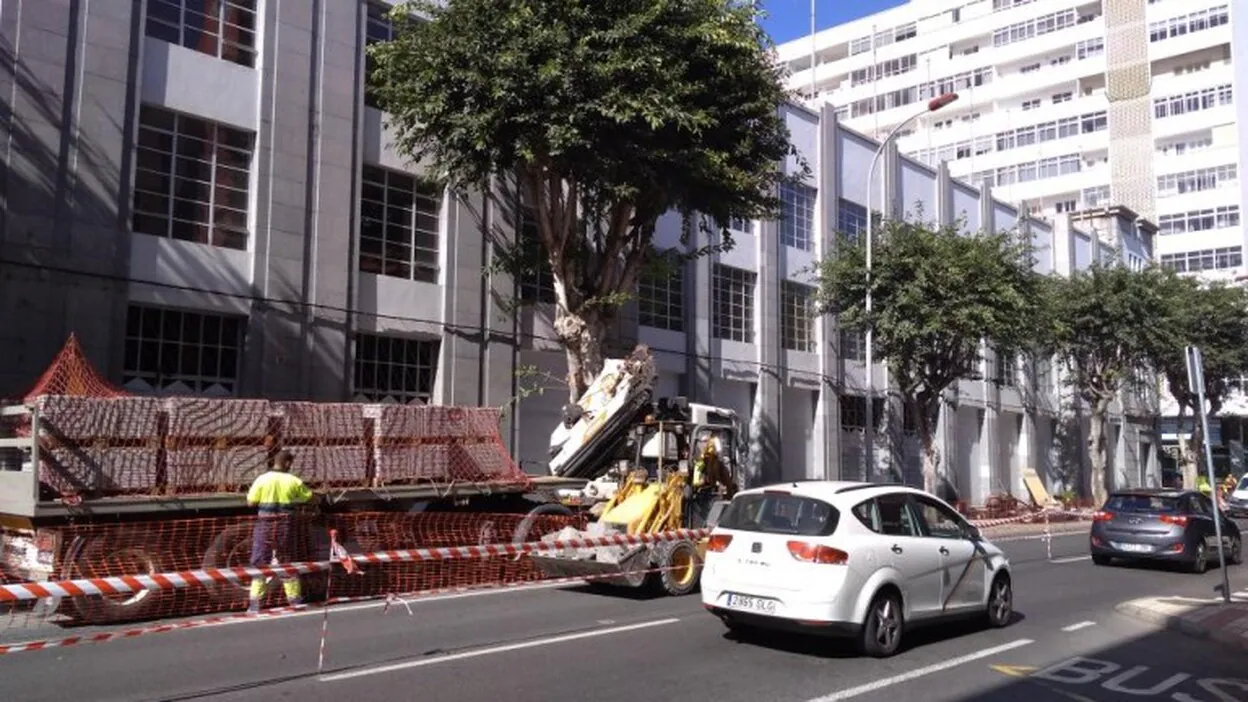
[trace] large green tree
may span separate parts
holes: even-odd
[[[1185,347],[1190,344],[1200,349],[1203,363],[1205,410],[1209,416],[1216,416],[1231,390],[1229,379],[1248,373],[1248,293],[1243,288],[1219,282],[1203,282],[1195,278],[1183,277],[1170,273],[1166,293],[1172,307],[1165,322],[1171,338],[1154,359],[1158,372],[1165,378],[1171,395],[1178,405],[1180,421],[1189,410],[1195,421],[1190,441],[1180,441],[1184,484],[1190,486],[1196,483],[1200,451],[1204,439],[1198,395],[1188,382]]]
[[[1161,355],[1175,343],[1169,320],[1173,313],[1168,293],[1172,288],[1168,274],[1157,266],[1136,271],[1120,265],[1097,264],[1070,276],[1050,278],[1049,299],[1054,335],[1054,349],[1069,371],[1068,381],[1089,408],[1089,430],[1087,446],[1091,461],[1091,486],[1093,499],[1100,505],[1106,499],[1107,487],[1108,446],[1106,432],[1109,409],[1124,384],[1132,375],[1152,366]]]
[[[603,366],[604,338],[620,304],[630,297],[653,249],[657,218],[669,211],[698,212],[715,222],[774,217],[779,210],[775,187],[785,179],[781,164],[793,152],[780,111],[789,96],[752,3],[741,0],[424,0],[400,4],[392,13],[396,38],[369,48],[377,66],[371,80],[401,153],[429,164],[455,188],[494,193],[497,177],[514,177],[535,217],[540,242],[555,285],[555,329],[568,354],[570,394],[578,397]],[[694,255],[733,245],[725,226],[714,244]]]
[[[899,220],[885,220],[877,230],[869,282],[866,267],[864,241],[843,238],[837,254],[820,262],[818,272],[820,308],[839,315],[841,327],[857,330],[872,329],[874,346],[917,424],[922,445],[924,485],[929,492],[940,488],[942,476],[935,429],[942,393],[963,377],[978,377],[984,339],[989,341],[1005,358],[1031,346],[1039,312],[1040,279],[1032,270],[1029,248],[1013,233],[966,233],[962,222],[946,226]],[[868,313],[865,302],[870,289],[873,307]]]

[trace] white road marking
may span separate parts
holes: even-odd
[[[680,618],[668,618],[602,629],[593,630],[474,650],[434,657],[328,675],[320,678],[321,682],[332,682],[364,676],[438,664],[465,659],[537,647],[661,626],[679,622]]]
[[[1083,555],[1081,556],[1068,557],[1049,560],[1049,562],[1055,564],[1066,564],[1088,560],[1092,557],[1089,555]]]
[[[1026,646],[1035,642],[1030,639],[1020,639],[1009,643],[985,649],[948,660],[944,662],[909,671],[892,677],[880,679],[873,682],[829,694],[809,701],[810,702],[838,702],[874,692],[932,674],[953,668],[974,661]]]
[[[1092,621],[1083,621],[1060,628],[1064,632],[1073,632],[1082,629],[1094,626],[1097,624]]]

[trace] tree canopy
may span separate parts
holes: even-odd
[[[1199,419],[1199,404],[1196,389],[1189,387],[1185,347],[1191,345],[1200,348],[1204,374],[1205,411],[1211,416],[1218,413],[1231,390],[1230,379],[1239,377],[1248,371],[1248,293],[1243,288],[1216,281],[1206,282],[1169,273],[1165,294],[1170,302],[1169,313],[1162,326],[1170,337],[1154,358],[1156,370],[1165,378],[1171,395],[1179,406],[1179,417],[1190,411],[1194,419]],[[1200,422],[1195,420],[1191,442],[1184,447],[1183,464],[1185,485],[1195,485],[1197,464],[1195,454],[1204,439]]]
[[[570,390],[577,396],[603,365],[602,341],[622,297],[630,296],[652,250],[657,219],[667,211],[698,212],[717,222],[775,217],[779,208],[775,187],[786,179],[781,164],[793,152],[780,109],[789,98],[767,34],[757,24],[753,3],[736,0],[449,0],[441,3],[417,0],[394,9],[395,39],[369,47],[377,66],[371,80],[401,153],[426,163],[453,187],[495,192],[495,178],[514,177],[532,212],[555,286],[555,329],[568,352]],[[722,226],[716,247],[732,247],[729,231]]]
[[[1158,267],[1135,270],[1119,265],[1096,265],[1068,276],[1050,278],[1049,297],[1053,348],[1070,371],[1069,382],[1090,408],[1088,446],[1092,462],[1091,486],[1093,495],[1098,504],[1105,500],[1108,451],[1105,431],[1109,407],[1131,375],[1148,368],[1172,346],[1174,337],[1168,324],[1173,308],[1167,293],[1174,287],[1169,274]]]
[[[838,315],[842,328],[873,331],[873,344],[916,419],[924,450],[924,481],[928,491],[938,489],[939,456],[934,440],[934,423],[942,392],[961,378],[978,375],[983,340],[988,340],[1008,358],[1031,345],[1040,310],[1040,278],[1032,270],[1029,248],[1013,233],[965,233],[962,221],[948,226],[889,219],[880,224],[873,251],[870,281],[866,269],[864,242],[844,238],[837,254],[820,262],[818,270],[819,301],[821,309]],[[870,313],[865,305],[868,289],[873,300]]]

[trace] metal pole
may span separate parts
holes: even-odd
[[[958,96],[954,93],[935,98],[921,111],[914,114],[893,128],[880,143],[870,163],[866,183],[866,207],[867,213],[865,251],[865,267],[868,281],[865,298],[865,310],[868,318],[873,309],[870,277],[873,259],[874,218],[872,193],[875,183],[875,174],[881,157],[892,140],[906,127],[924,114],[935,111],[956,100]],[[866,403],[866,414],[864,426],[864,436],[867,471],[866,480],[872,481],[876,472],[875,457],[875,445],[874,396],[875,392],[873,338],[872,328],[869,324],[865,332]]]
[[[1216,492],[1217,487],[1213,465],[1204,388],[1203,363],[1199,348],[1189,345],[1186,349],[1189,384],[1189,388],[1194,389],[1197,395],[1200,419],[1202,428],[1207,477],[1214,494],[1212,501],[1219,560],[1222,576],[1222,595],[1224,602],[1230,603],[1231,595],[1222,526],[1222,514]]]
[[[810,97],[813,104],[816,102],[817,95],[816,84],[817,47],[816,34],[817,29],[816,20],[816,0],[810,0],[810,21],[811,43],[811,76],[810,87],[811,93]]]

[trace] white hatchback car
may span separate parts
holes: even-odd
[[[1012,581],[1007,557],[946,503],[923,491],[898,485],[810,480],[742,491],[726,507],[709,538],[701,583],[703,605],[731,628],[778,628],[856,637],[863,654],[884,658],[896,652],[907,627],[959,617],[983,617],[993,628],[1009,625],[1013,615]]]

